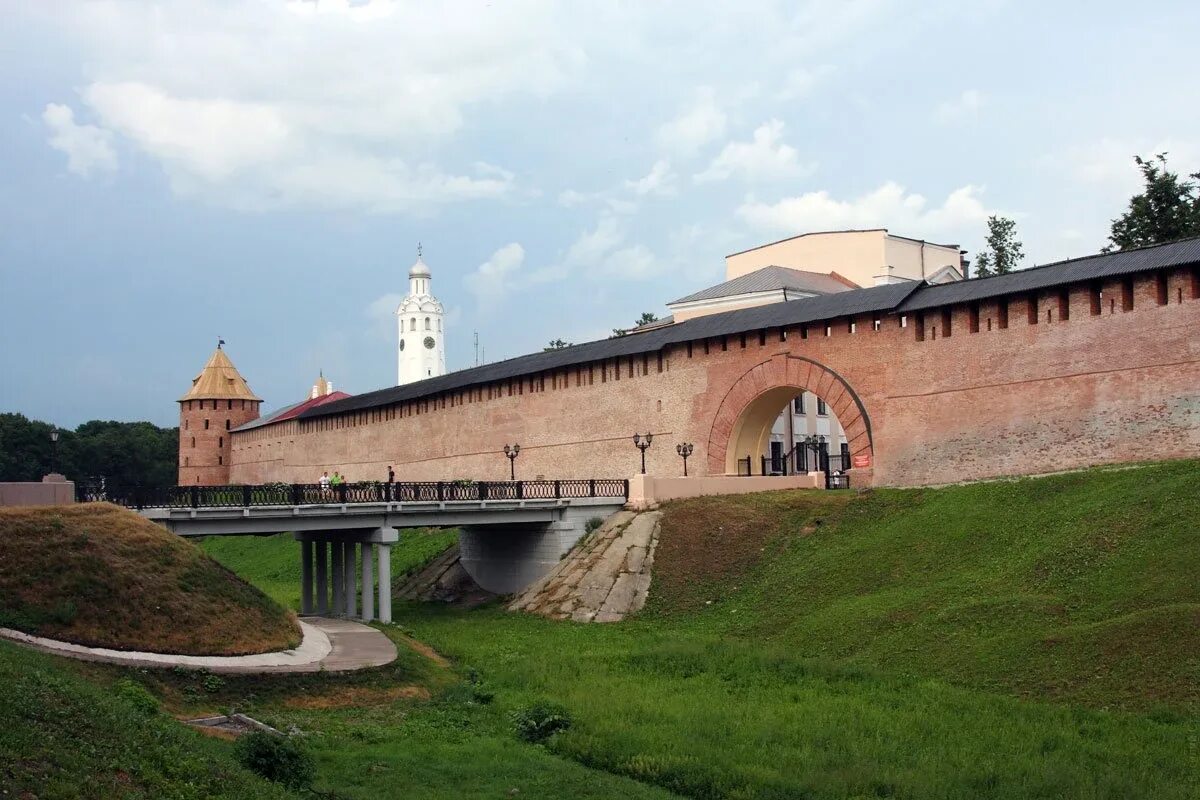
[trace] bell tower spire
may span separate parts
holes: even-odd
[[[423,260],[423,245],[418,241],[416,261],[409,270],[409,292],[396,310],[398,333],[398,385],[435,377],[445,374],[444,326],[444,308],[431,291],[432,278],[430,269]]]

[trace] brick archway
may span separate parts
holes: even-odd
[[[779,354],[750,368],[737,379],[722,399],[710,430],[707,453],[709,475],[737,474],[737,457],[746,455],[738,450],[747,448],[747,442],[753,439],[756,443],[748,448],[761,454],[763,436],[769,434],[771,424],[791,398],[803,391],[808,391],[825,401],[844,429],[852,456],[868,456],[870,465],[874,464],[873,441],[870,419],[858,395],[842,376],[820,363],[801,356]]]

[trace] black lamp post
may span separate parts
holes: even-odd
[[[693,453],[694,447],[692,443],[682,443],[677,445],[676,449],[678,454],[683,458],[683,474],[686,478],[688,474],[687,467],[687,458]]]
[[[50,437],[52,444],[51,473],[57,473],[57,447],[59,439],[59,432],[56,428],[51,430]]]
[[[504,453],[510,461],[510,479],[515,481],[515,460],[519,454],[521,448],[519,444],[515,444],[510,447],[508,444],[505,444],[503,450]]]
[[[645,452],[650,446],[653,438],[651,433],[648,433],[643,436],[635,433],[633,437],[634,444],[641,452],[641,474],[646,474],[645,456]]]
[[[806,449],[812,449],[814,456],[814,463],[820,468],[819,457],[820,447],[825,441],[824,435],[810,435],[805,437],[804,442]],[[805,467],[807,471],[808,466],[806,457]]]

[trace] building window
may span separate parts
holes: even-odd
[[[209,420],[205,418],[204,423],[204,430],[208,430],[210,426],[209,424]]]
[[[1009,307],[1007,298],[1001,298],[998,303],[997,312],[997,324],[1000,329],[1008,329],[1009,313]]]
[[[231,422],[228,418],[225,421],[225,428],[227,431],[231,430]]]
[[[191,447],[195,449],[196,444],[196,440],[195,437],[191,437]]]
[[[223,465],[223,456],[218,455],[218,465]]]
[[[185,467],[190,466],[190,458],[185,456]]]
[[[800,394],[793,399],[793,403],[794,413],[802,415],[805,413],[805,405],[804,394]]]
[[[1168,276],[1164,273],[1159,273],[1156,277],[1156,295],[1158,305],[1166,305],[1168,301]]]
[[[817,416],[826,416],[828,412],[826,404],[824,400],[818,397],[817,400]]]
[[[415,331],[416,329],[416,318],[414,317],[410,319],[410,326],[409,330],[411,331]]]
[[[184,428],[186,430],[188,430],[190,426],[189,425],[190,421],[185,419]]]
[[[979,303],[972,303],[968,308],[968,329],[970,333],[975,333],[979,332]]]
[[[1038,298],[1036,294],[1032,294],[1027,298],[1028,320],[1028,325],[1034,325],[1038,324],[1039,319]]]
[[[1070,294],[1068,290],[1062,290],[1059,294],[1058,303],[1059,321],[1067,321],[1070,317]]]
[[[1134,307],[1134,286],[1132,278],[1127,278],[1122,281],[1121,287],[1122,289],[1122,307],[1123,311],[1131,311]]]
[[[424,320],[425,328],[426,332],[431,330],[431,320],[428,316]]]
[[[232,410],[233,406],[232,405],[232,400],[227,400],[227,410]]]
[[[223,437],[219,437],[218,444],[218,448],[222,450],[224,445],[224,441]]]

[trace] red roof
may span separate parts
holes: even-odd
[[[336,391],[329,394],[310,399],[282,410],[279,415],[271,418],[271,422],[278,422],[294,418],[298,416],[303,412],[336,400],[351,397],[348,393],[340,391]]]

